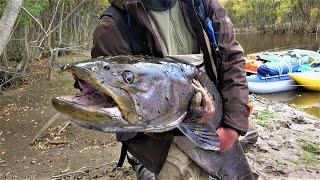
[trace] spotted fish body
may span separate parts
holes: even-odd
[[[115,57],[95,59],[81,62],[70,65],[67,69],[74,77],[76,81],[75,86],[80,89],[81,93],[74,95],[53,98],[52,103],[54,107],[71,121],[80,126],[91,129],[107,132],[124,132],[134,134],[138,132],[153,133],[159,133],[175,129],[179,129],[185,136],[178,136],[174,138],[174,142],[184,153],[204,170],[216,179],[253,179],[251,170],[241,146],[238,141],[229,151],[222,153],[218,152],[219,148],[219,141],[216,131],[221,122],[223,111],[222,100],[215,86],[210,80],[207,75],[195,67],[182,62],[156,58],[144,57],[119,56]],[[197,116],[190,107],[193,102],[193,98],[196,93],[191,84],[193,78],[198,80],[208,91],[212,97],[215,110],[214,115],[209,119],[207,123],[201,124],[197,123]]]
[[[103,58],[79,62],[71,65],[67,69],[75,78],[77,87],[81,90],[81,93],[75,95],[53,98],[52,102],[54,107],[71,121],[80,126],[87,128],[94,129],[106,132],[135,132],[158,133],[178,129],[190,139],[194,143],[203,149],[210,150],[219,150],[219,141],[215,131],[221,121],[223,111],[221,98],[215,86],[210,80],[206,74],[202,72],[197,68],[179,61],[174,61],[169,59],[144,57],[122,56],[115,56],[117,57]],[[213,117],[206,123],[202,124],[198,124],[194,115],[189,111],[192,98],[196,92],[191,84],[193,79],[199,80],[202,85],[206,88],[213,98],[216,111]]]

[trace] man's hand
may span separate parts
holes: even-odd
[[[221,127],[217,131],[218,137],[219,135],[220,145],[220,152],[224,152],[230,149],[239,137],[239,135],[237,131],[235,130],[234,129]]]
[[[213,100],[211,96],[208,92],[207,89],[202,86],[198,80],[193,79],[192,85],[194,89],[200,92],[202,96],[201,108],[202,107],[204,111],[203,114],[203,116],[197,120],[197,123],[205,123],[211,118],[215,111],[215,108],[213,104]]]

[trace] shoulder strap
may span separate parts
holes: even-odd
[[[222,56],[218,45],[219,39],[219,35],[217,32],[217,28],[215,23],[213,19],[212,20],[213,9],[209,7],[211,2],[211,0],[210,0],[208,5],[205,0],[193,0],[193,2],[194,8],[201,23],[210,41],[212,53],[217,72],[217,81],[218,87],[219,85],[221,77],[221,74],[219,73],[221,66]]]
[[[124,163],[125,159],[127,155],[128,147],[126,143],[122,143],[121,151],[119,159],[117,165],[117,167],[122,167]]]
[[[141,53],[141,48],[137,42],[136,42],[132,28],[133,20],[133,19],[129,13],[122,10],[116,7],[111,5],[109,8],[104,11],[100,18],[107,16],[111,17],[116,23],[124,39],[129,45],[133,55],[137,55]]]
[[[216,32],[217,29],[216,29],[215,25],[212,20],[212,9],[209,7],[211,0],[210,0],[209,4],[206,4],[205,0],[193,0],[194,8],[197,14],[197,15],[201,22],[203,26],[203,27],[207,34],[211,42],[217,45],[218,43],[218,35]]]
[[[116,7],[112,6],[109,7],[109,8],[105,10],[103,14],[101,15],[100,19],[105,16],[108,16],[112,18],[116,23],[123,37],[128,44],[130,42],[129,33],[128,33],[129,31],[127,23],[125,22],[123,16],[124,18],[124,13]]]

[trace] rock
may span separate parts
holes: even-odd
[[[269,152],[270,148],[269,144],[265,141],[261,141],[257,143],[257,146],[259,150],[257,151],[265,152]]]
[[[280,129],[281,127],[284,128],[288,128],[289,130],[290,126],[289,128],[290,124],[290,123],[286,121],[280,121],[279,124]]]
[[[312,131],[316,131],[315,126],[316,125],[310,124],[306,124],[305,126],[307,130]]]
[[[306,124],[305,118],[302,116],[294,116],[292,119],[292,121],[298,124]]]
[[[259,133],[259,137],[264,140],[266,140],[270,138],[270,134],[269,133],[264,131],[260,131]]]
[[[283,146],[278,143],[274,141],[272,141],[270,142],[269,143],[270,148],[274,150],[279,151],[279,149]]]
[[[266,166],[264,169],[264,171],[270,174],[272,174],[278,176],[283,175],[287,175],[287,172],[282,171],[284,170],[279,170],[273,166],[269,165],[270,166]]]
[[[288,126],[290,127],[289,128],[295,131],[301,132],[305,132],[306,128],[305,126],[298,124],[292,124]]]
[[[299,139],[297,136],[287,136],[286,138],[286,142],[284,143],[288,143],[291,144],[295,142]]]
[[[311,117],[309,117],[305,116],[304,118],[305,122],[310,124],[319,125],[320,123],[320,121],[318,119]]]

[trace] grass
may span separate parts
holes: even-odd
[[[299,165],[301,163],[300,160],[297,160],[295,159],[290,161],[296,165]]]
[[[300,144],[304,151],[299,159],[300,160],[292,160],[291,162],[297,165],[305,164],[307,165],[311,165],[320,166],[320,147],[310,142],[303,142],[303,144]]]
[[[278,170],[283,170],[288,166],[286,164],[281,162],[277,162],[275,165],[275,168]]]
[[[304,163],[306,164],[313,165],[318,165],[320,164],[320,160],[319,156],[316,155],[312,153],[306,152],[304,152],[301,156],[300,160]]]
[[[254,119],[252,120],[254,121],[258,124],[264,127],[270,127],[273,122],[274,122],[275,116],[273,112],[269,110],[264,110],[266,111],[262,111],[261,114],[260,114]]]
[[[320,155],[320,147],[312,143],[308,142],[307,142],[303,145],[303,149],[306,151],[315,155]]]

